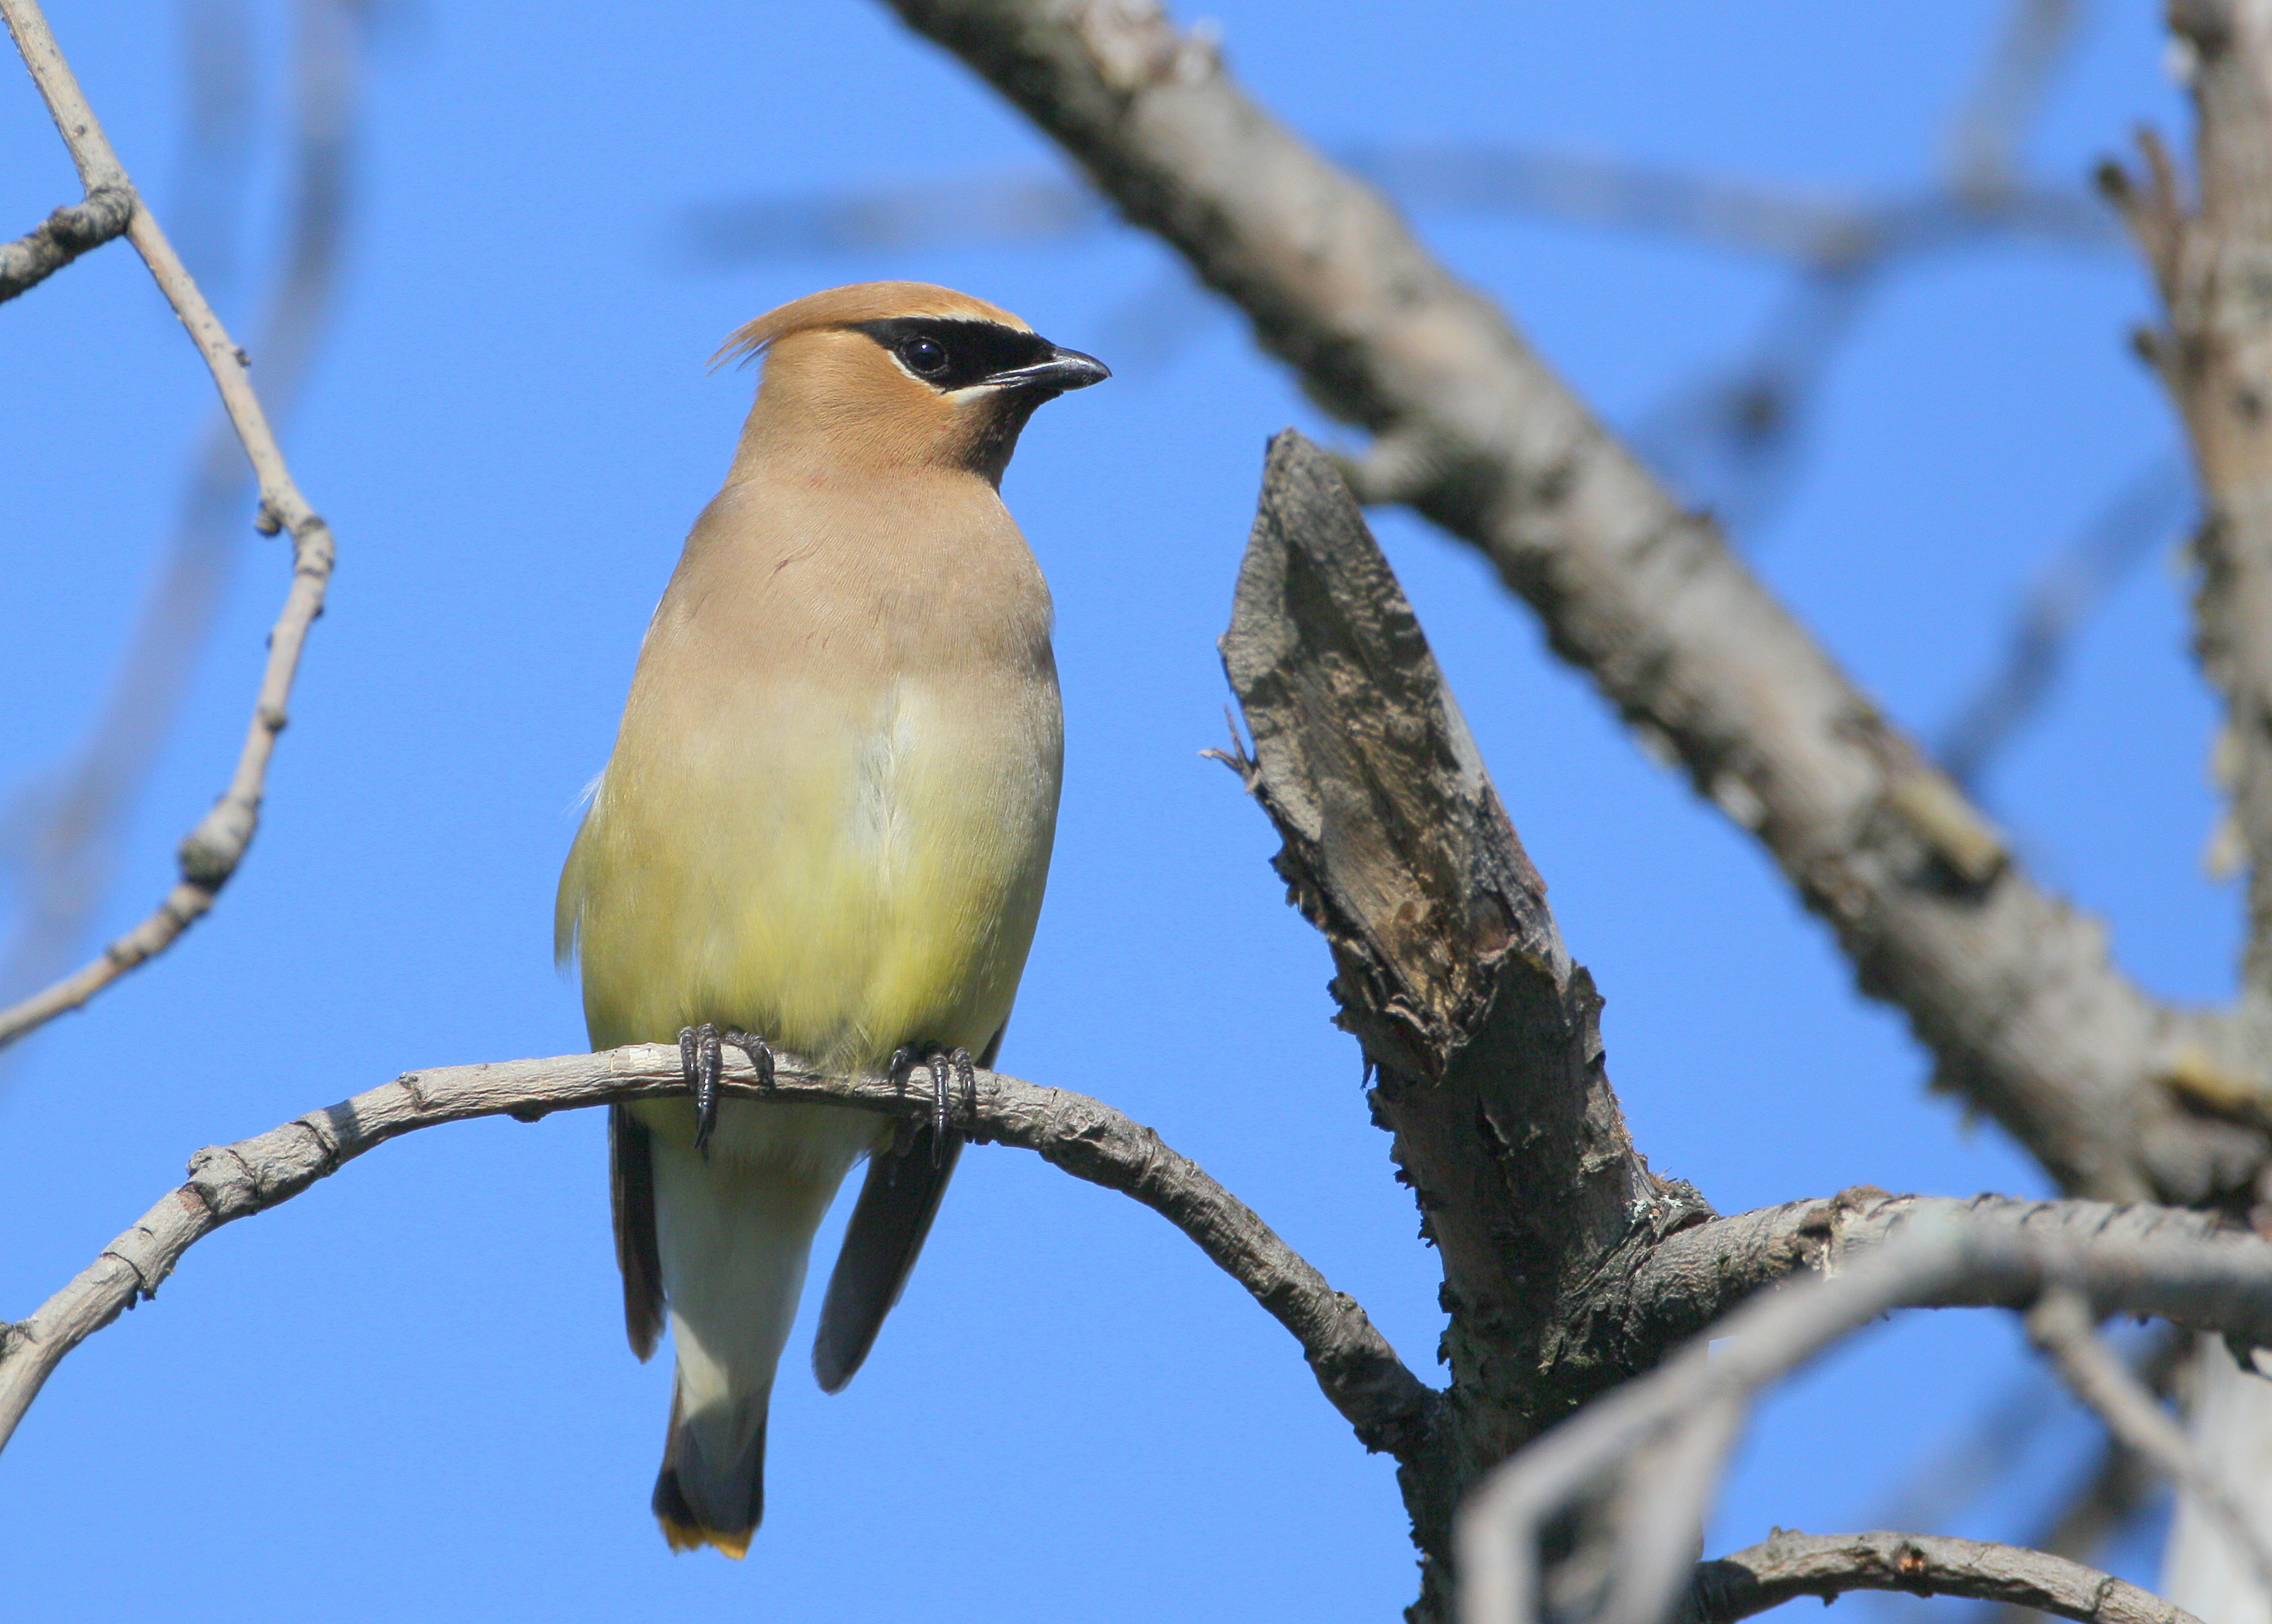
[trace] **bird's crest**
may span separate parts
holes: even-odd
[[[796,332],[909,317],[929,317],[996,323],[1021,332],[1031,332],[1029,324],[1013,314],[978,298],[939,285],[905,281],[883,281],[845,286],[818,292],[781,305],[737,329],[711,360],[711,370],[730,361],[745,361],[757,357],[774,342]]]

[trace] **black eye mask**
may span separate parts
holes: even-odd
[[[1055,354],[1055,346],[1037,334],[977,318],[907,317],[856,324],[856,328],[893,353],[909,371],[945,392],[980,384],[993,376],[1040,363]]]

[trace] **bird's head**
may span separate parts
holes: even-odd
[[[1043,401],[1110,376],[1109,369],[1087,354],[1055,346],[1012,313],[947,287],[913,282],[878,282],[825,290],[781,306],[738,330],[712,362],[763,355],[763,378],[741,454],[819,455],[840,464],[957,466],[998,482],[1029,415]]]

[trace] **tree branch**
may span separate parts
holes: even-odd
[[[555,1111],[685,1093],[677,1048],[651,1044],[603,1053],[420,1070],[252,1138],[196,1153],[184,1184],[168,1194],[26,1322],[0,1327],[0,1448],[61,1359],[137,1300],[152,1296],[191,1245],[223,1225],[283,1203],[367,1151],[404,1134],[446,1122],[506,1114],[531,1122]],[[969,1137],[1029,1149],[1072,1175],[1127,1195],[1167,1218],[1299,1340],[1321,1389],[1369,1449],[1406,1455],[1425,1437],[1438,1396],[1411,1374],[1353,1300],[1335,1291],[1254,1213],[1150,1130],[1094,1099],[978,1070],[973,1096],[958,1096],[959,1125]],[[883,1078],[829,1076],[781,1054],[772,1088],[761,1087],[744,1062],[729,1065],[722,1086],[738,1099],[852,1106],[916,1121],[930,1113],[930,1100]]]
[[[156,585],[144,606],[98,718],[71,762],[19,792],[17,806],[0,806],[0,826],[14,825],[18,834],[0,857],[19,870],[19,923],[0,946],[0,1001],[41,987],[68,970],[112,890],[131,810],[185,700],[194,667],[208,645],[234,573],[246,475],[242,447],[225,413],[216,411],[196,456]],[[262,361],[265,406],[281,421],[290,413],[308,376],[335,299],[352,202],[361,74],[359,0],[299,0],[292,56],[295,130],[280,272],[255,346]],[[193,76],[191,99],[243,104],[243,86],[206,84]],[[228,234],[199,210],[184,211],[191,234],[225,242]],[[191,58],[238,57],[243,41],[210,41]],[[208,9],[192,8],[192,18],[210,19]],[[188,187],[193,201],[212,189]]]
[[[1750,1296],[1800,1274],[1836,1272],[1920,1225],[1958,1225],[2006,1247],[2048,1248],[2064,1258],[2072,1280],[2101,1311],[2154,1315],[2192,1329],[2230,1328],[2253,1343],[2272,1347],[2272,1245],[2206,1212],[2139,1204],[1898,1196],[1861,1186],[1827,1198],[1811,1198],[1715,1219],[1645,1244],[1630,1245],[1601,1269],[1596,1289],[1543,1356],[1556,1367],[1575,1367],[1596,1387],[1648,1368],[1669,1348],[1701,1332]],[[2037,1296],[2034,1274],[1973,1276],[1974,1295],[1937,1304],[2026,1309]]]
[[[2265,293],[2272,265],[2272,22],[2261,7],[2216,0],[2186,0],[2169,8],[2197,115],[2198,204],[2189,207],[2171,157],[2152,135],[2141,136],[2146,172],[2134,178],[2110,161],[2098,178],[2157,280],[2168,329],[2138,336],[2185,421],[2207,510],[2194,546],[2201,573],[2195,599],[2196,652],[2227,705],[2216,765],[2231,795],[2232,832],[2250,867],[2250,927],[2244,976],[2256,999],[2272,998],[2272,309]]]
[[[1182,36],[1148,0],[892,0],[908,23],[955,52],[1064,145],[1132,221],[1158,234],[1252,318],[1259,340],[1296,367],[1314,399],[1380,437],[1360,466],[1365,499],[1407,502],[1484,552],[1543,617],[1556,651],[1587,671],[1638,732],[1670,743],[1699,788],[1763,842],[1810,905],[1833,924],[1867,992],[1901,1006],[1938,1061],[1940,1083],[1997,1117],[2071,1192],[2192,1201],[2240,1182],[2264,1157],[2261,1133],[2193,1118],[2154,1084],[2196,1024],[2150,1000],[2111,965],[2100,927],[2027,880],[1980,815],[1859,690],[1728,549],[1709,521],[1685,513],[1542,364],[1497,310],[1431,258],[1374,193],[1319,159],[1235,86],[1205,39]]]
[[[0,0],[0,12],[51,113],[91,198],[99,192],[121,194],[131,202],[126,233],[205,359],[258,481],[260,503],[257,525],[265,533],[289,533],[295,565],[285,604],[270,634],[268,656],[244,744],[228,787],[183,840],[178,853],[180,878],[153,913],[80,970],[0,1013],[0,1047],[71,1009],[168,946],[206,912],[235,871],[257,830],[266,770],[278,734],[287,724],[289,694],[308,631],[320,611],[335,555],[332,533],[298,491],[247,376],[250,360],[230,339],[130,181],[54,39],[35,0]]]
[[[1730,1624],[1804,1596],[1829,1600],[1852,1590],[1880,1590],[1988,1600],[2089,1624],[2201,1624],[2193,1615],[2133,1584],[2059,1556],[2025,1548],[1942,1537],[1883,1532],[1825,1537],[1780,1530],[1766,1542],[1698,1566],[1685,1608],[1675,1616],[1678,1624]]]
[[[1358,1037],[1376,1082],[1369,1099],[1442,1263],[1452,1393],[1427,1454],[1401,1461],[1400,1482],[1424,1557],[1423,1616],[1439,1611],[1454,1508],[1489,1466],[1592,1394],[1588,1385],[1543,1383],[1537,1351],[1593,1292],[1601,1262],[1631,1240],[1652,1239],[1710,1211],[1693,1190],[1655,1179],[1633,1145],[1604,1070],[1596,991],[1560,940],[1539,876],[1523,851],[1410,608],[1334,465],[1292,429],[1273,440],[1222,658],[1254,741],[1253,756],[1228,755],[1284,842],[1273,864],[1333,952],[1338,1023]]]
[[[125,233],[137,202],[131,193],[109,184],[91,188],[81,203],[57,208],[39,226],[19,240],[0,245],[0,302],[17,296],[83,254]]]
[[[2052,1361],[2075,1396],[2097,1414],[2118,1441],[2151,1462],[2222,1523],[2225,1534],[2254,1568],[2257,1583],[2272,1592],[2272,1556],[2234,1491],[2194,1449],[2181,1427],[2095,1333],[2090,1304],[2071,1287],[2060,1286],[2046,1292],[2025,1318],[2030,1339]]]
[[[1536,1617],[1542,1585],[1541,1533],[1573,1514],[1598,1513],[1580,1526],[1577,1553],[1553,1576],[1558,1606],[1612,1624],[1655,1624],[1678,1592],[1703,1509],[1751,1404],[1762,1389],[1885,1313],[1901,1307],[2031,1304],[2054,1285],[2077,1292],[2099,1313],[2158,1314],[2254,1343],[2272,1333],[2272,1243],[2245,1232],[2212,1233],[2198,1213],[2130,1214],[2095,1203],[1917,1203],[1892,1241],[1859,1253],[1832,1276],[1755,1297],[1696,1336],[1655,1370],[1603,1397],[1499,1465],[1461,1510],[1458,1535],[1461,1624],[1527,1624]],[[1745,1218],[1691,1232],[1727,1237]],[[1561,1594],[1573,1583],[1588,1590],[1583,1599]],[[1773,1211],[1746,1218],[1776,1228]]]

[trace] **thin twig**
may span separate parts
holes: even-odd
[[[1334,156],[1409,211],[1493,218],[1531,216],[1584,226],[1650,233],[1817,269],[1863,257],[1911,258],[2002,239],[2096,250],[2117,244],[2118,230],[2081,190],[2008,189],[1986,196],[1902,192],[1844,197],[1586,153],[1477,143],[1394,143],[1340,149]],[[1113,216],[1094,190],[1075,179],[1043,171],[1013,171],[821,192],[764,196],[699,205],[684,217],[683,240],[691,258],[721,269],[789,256],[1073,241],[1112,228]]]
[[[2000,1505],[2005,1494],[2019,1486],[2018,1471],[2059,1416],[2062,1390],[2057,1377],[2037,1360],[2029,1362],[2002,1398],[1950,1445],[1917,1458],[1906,1471],[1907,1486],[1887,1499],[1877,1525],[1890,1528],[1947,1526],[1983,1502]],[[2016,1545],[2087,1564],[2145,1509],[2157,1480],[2136,1453],[2112,1437],[2102,1437],[2092,1456],[2066,1479],[2059,1494]],[[2166,1396],[2194,1338],[2173,1325],[2164,1325],[2127,1354],[2141,1382],[2159,1396]],[[1977,1614],[1969,1624],[2026,1624],[2031,1610],[2015,1603]]]
[[[157,585],[144,606],[100,718],[65,769],[20,793],[6,855],[20,870],[20,923],[0,955],[0,999],[33,991],[64,973],[82,948],[94,915],[110,892],[128,816],[184,701],[191,672],[216,625],[236,555],[246,474],[241,446],[225,414],[216,411],[196,456]],[[265,405],[281,420],[289,413],[310,373],[318,342],[333,306],[351,203],[360,64],[355,0],[298,0],[293,56],[295,127],[283,264],[258,339]],[[230,236],[209,207],[190,211],[190,223],[216,252]],[[200,62],[220,53],[217,46],[194,54]],[[214,196],[213,187],[195,187],[192,196]],[[206,143],[226,152],[230,139]]]
[[[224,1224],[281,1203],[375,1146],[423,1127],[501,1114],[532,1121],[553,1112],[614,1101],[679,1096],[686,1091],[677,1047],[651,1044],[596,1054],[420,1070],[236,1144],[199,1151],[191,1160],[188,1181],[165,1197],[26,1322],[0,1328],[0,1448],[63,1356],[135,1301],[153,1295],[190,1246]],[[1072,1175],[1127,1194],[1173,1223],[1298,1339],[1321,1389],[1370,1449],[1407,1452],[1425,1435],[1437,1395],[1408,1369],[1354,1300],[1338,1292],[1246,1206],[1147,1129],[1099,1101],[980,1069],[972,1092],[955,1091],[959,1126],[971,1138],[1029,1149]],[[782,1054],[768,1085],[742,1062],[730,1065],[721,1085],[734,1097],[779,1102],[834,1103],[917,1120],[932,1109],[925,1091],[878,1076],[828,1076]]]
[[[2079,629],[2152,548],[2171,539],[2183,524],[2192,496],[2190,481],[2175,455],[2158,456],[2123,482],[2073,539],[2038,570],[2019,607],[1995,668],[1973,691],[1942,730],[1935,757],[1959,786],[1976,792],[1989,764],[2042,705],[2056,681]]]
[[[131,194],[112,185],[92,187],[80,203],[57,208],[34,230],[15,242],[0,245],[0,302],[17,296],[84,253],[127,232],[136,203]]]
[[[335,553],[332,533],[307,504],[293,480],[247,375],[250,358],[234,344],[128,178],[34,0],[0,0],[0,12],[44,98],[90,195],[99,188],[120,189],[134,200],[127,235],[204,356],[259,484],[258,528],[288,533],[294,546],[294,573],[284,607],[269,637],[269,652],[244,745],[228,788],[183,841],[178,856],[180,879],[153,913],[80,970],[0,1014],[0,1047],[73,1008],[168,946],[208,909],[241,860],[258,825],[265,773],[278,733],[286,726],[291,687],[308,630],[320,612]]]
[[[1876,1590],[1991,1600],[2087,1624],[2201,1624],[2191,1614],[2135,1585],[2065,1558],[2022,1547],[1932,1536],[1885,1532],[1815,1537],[1780,1530],[1766,1542],[1698,1566],[1688,1600],[1676,1624],[1731,1624],[1803,1596],[1829,1600],[1852,1590]]]
[[[1961,196],[1985,200],[2003,196],[2014,187],[2022,142],[2039,117],[2060,61],[2069,54],[2081,19],[2080,0],[2007,0],[2007,18],[1982,76],[1953,119],[1948,141],[1951,177]]]
[[[2272,1553],[2249,1519],[2235,1490],[2203,1461],[2178,1423],[2096,1334],[2089,1302],[2076,1291],[2061,1285],[2048,1291],[2025,1317],[2030,1339],[2050,1359],[2074,1394],[2101,1418],[2116,1438],[2150,1461],[2215,1516],[2236,1546],[2254,1566],[2258,1583],[2272,1593]]]

